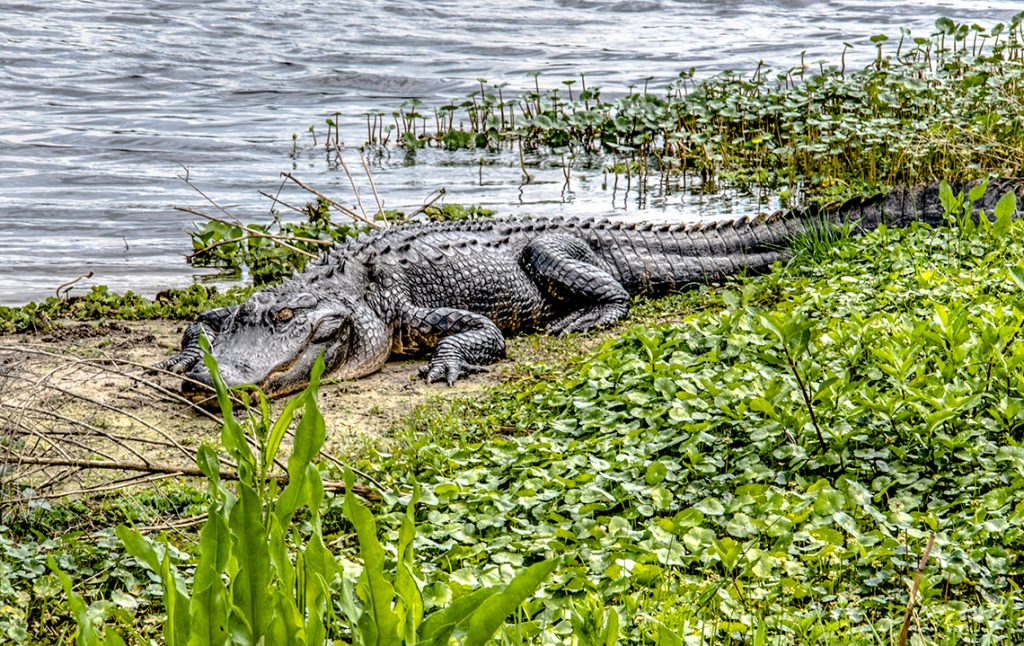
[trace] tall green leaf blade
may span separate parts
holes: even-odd
[[[158,575],[161,570],[161,559],[150,541],[137,532],[123,525],[115,528],[115,533],[121,541],[127,552],[136,559],[141,562],[153,572]]]
[[[294,418],[296,411],[303,405],[308,391],[304,391],[287,402],[287,404],[272,426],[266,442],[266,450],[263,456],[264,468],[268,469],[276,456],[284,436],[287,430]]]
[[[413,546],[415,534],[414,511],[420,496],[420,488],[416,483],[412,498],[407,507],[402,523],[399,535],[397,568],[395,580],[395,588],[400,600],[399,611],[402,621],[402,637],[406,642],[415,643],[419,627],[423,620],[424,610],[423,598],[415,577],[415,556]]]
[[[502,590],[486,599],[468,619],[468,628],[464,646],[482,646],[487,643],[505,621],[537,588],[558,565],[558,559],[550,559],[531,566],[519,574]]]
[[[67,602],[75,618],[78,628],[78,633],[76,639],[76,646],[100,646],[99,635],[94,626],[88,612],[88,608],[82,597],[73,591],[71,578],[59,568],[54,557],[50,556],[47,560],[47,564],[50,570],[55,573],[62,585]]]
[[[317,405],[317,393],[320,377],[324,369],[322,356],[317,359],[311,372],[309,385],[301,396],[305,405],[303,416],[296,428],[292,451],[288,461],[289,482],[279,497],[275,512],[283,525],[288,524],[291,516],[302,504],[306,504],[314,518],[318,517],[323,493],[319,475],[312,463],[316,458],[326,439],[326,430],[324,420]]]
[[[199,556],[194,575],[192,598],[189,611],[191,623],[190,646],[226,644],[228,637],[228,613],[227,588],[220,574],[226,570],[230,552],[230,536],[225,518],[212,504],[206,522],[201,532],[199,546]]]
[[[421,636],[420,643],[438,646],[447,646],[453,631],[473,613],[478,609],[483,602],[500,590],[496,586],[477,590],[467,595],[454,600],[449,606],[442,610],[436,611],[423,622],[420,632]]]
[[[247,484],[239,482],[239,499],[230,513],[229,528],[232,539],[232,550],[238,569],[231,584],[231,603],[241,614],[245,626],[235,625],[229,626],[232,631],[241,630],[249,642],[256,644],[266,633],[266,629],[274,614],[269,593],[270,585],[270,561],[267,539],[267,533],[262,521],[260,500],[254,489]]]
[[[128,553],[141,562],[162,579],[164,590],[164,603],[167,613],[167,618],[164,625],[165,643],[169,646],[187,643],[189,622],[189,600],[184,582],[180,578],[175,568],[171,565],[168,550],[161,559],[152,542],[134,530],[122,525],[118,527],[115,531]]]
[[[996,205],[993,211],[993,216],[995,220],[994,229],[998,232],[1004,232],[1011,226],[1012,218],[1017,208],[1015,192],[1010,191],[1001,198]]]
[[[987,190],[989,181],[987,177],[984,180],[970,190],[968,194],[968,200],[972,203],[979,201],[985,194]]]
[[[224,447],[236,460],[238,464],[239,476],[245,481],[251,483],[255,468],[255,459],[245,437],[242,427],[235,418],[233,412],[233,407],[226,384],[221,377],[216,361],[210,351],[209,343],[204,335],[200,335],[199,343],[204,352],[204,363],[210,373],[224,422],[222,429],[222,443]]]
[[[352,472],[346,469],[345,479],[348,484],[343,507],[346,516],[356,529],[360,552],[364,564],[363,571],[357,584],[357,592],[366,605],[359,627],[367,643],[379,645],[401,643],[398,631],[399,618],[392,608],[395,595],[395,591],[391,583],[384,577],[385,553],[377,537],[375,520],[371,512],[357,500],[352,492],[353,477]]]
[[[179,584],[177,574],[171,563],[170,550],[165,550],[160,572],[163,580],[164,588],[164,605],[167,616],[164,623],[164,637],[166,646],[185,646],[190,640],[191,623],[189,614],[190,602],[184,591],[184,586]]]
[[[272,600],[275,618],[267,627],[267,631],[264,637],[264,644],[290,644],[300,645],[312,643],[307,640],[304,628],[304,617],[292,598],[278,586],[274,586],[268,595]]]
[[[296,589],[296,567],[292,562],[288,544],[285,537],[286,528],[277,521],[276,516],[271,516],[268,520],[267,535],[268,551],[272,565],[279,579],[281,589],[290,591]]]

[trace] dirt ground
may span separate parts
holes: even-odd
[[[82,468],[99,462],[192,465],[193,450],[204,440],[216,441],[220,431],[220,418],[193,406],[177,395],[177,378],[148,374],[144,370],[177,350],[183,323],[167,321],[135,322],[71,323],[50,333],[0,336],[0,452],[0,480],[31,482],[43,491],[75,481],[81,488],[101,486],[118,478],[138,476],[112,469]],[[390,362],[380,373],[356,381],[338,382],[325,378],[319,399],[327,428],[327,451],[337,454],[383,433],[417,406],[438,399],[478,394],[499,377],[494,373],[477,375],[450,388],[416,379],[419,361]],[[12,452],[21,458],[15,467]]]

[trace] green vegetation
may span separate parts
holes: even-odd
[[[157,294],[156,299],[148,299],[129,291],[122,295],[110,292],[106,286],[95,286],[85,295],[66,298],[51,297],[43,301],[19,307],[0,306],[0,334],[46,331],[63,320],[76,320],[83,321],[103,319],[134,320],[144,320],[160,318],[182,320],[191,320],[203,311],[240,302],[253,292],[253,287],[235,287],[222,291],[196,283],[186,288],[166,290]]]
[[[254,286],[259,287],[278,282],[303,269],[307,260],[320,254],[324,248],[332,246],[335,242],[356,236],[368,230],[370,226],[354,223],[339,224],[331,221],[330,202],[322,197],[313,202],[307,202],[303,208],[304,220],[296,222],[284,221],[277,214],[270,224],[240,223],[217,219],[195,224],[190,233],[194,252],[186,259],[195,266],[215,267],[234,272],[249,271]]]
[[[1008,23],[995,24],[991,29],[939,19],[930,38],[913,38],[905,28],[895,42],[884,35],[873,36],[878,58],[864,70],[846,70],[845,49],[838,65],[806,64],[776,73],[761,66],[748,75],[731,71],[697,83],[692,69],[659,93],[646,87],[616,100],[603,100],[600,88],[588,87],[584,78],[563,81],[564,88],[506,96],[501,86],[488,86],[485,81],[463,101],[432,108],[412,99],[392,114],[394,124],[385,126],[383,113],[368,114],[367,146],[381,146],[397,131],[394,143],[412,149],[428,145],[449,149],[468,148],[553,153],[568,164],[575,158],[586,164],[603,158],[610,172],[636,175],[693,173],[714,187],[719,181],[746,187],[783,188],[793,198],[837,199],[889,185],[974,177],[987,172],[1012,175],[1021,165],[1024,146],[1024,109],[1021,85],[1024,72],[1024,15],[1022,11]]]
[[[400,555],[415,547],[424,613],[460,606],[478,590],[506,584],[527,565],[555,558],[561,563],[529,601],[514,605],[513,624],[503,629],[504,639],[518,643],[655,643],[676,644],[682,639],[716,643],[897,643],[925,544],[934,542],[917,588],[910,643],[1018,643],[1024,636],[1024,610],[1017,594],[1024,541],[1024,463],[1020,430],[1024,425],[1024,348],[1017,341],[1024,322],[1024,222],[1011,222],[1012,196],[1001,202],[992,224],[969,218],[971,196],[942,194],[954,227],[875,231],[861,238],[840,238],[831,246],[814,243],[774,272],[711,290],[695,312],[695,297],[685,294],[639,308],[640,320],[575,366],[541,366],[523,380],[498,387],[486,399],[457,401],[416,412],[385,453],[365,451],[352,466],[371,472],[385,494],[373,520],[386,548],[374,567],[395,573],[392,612],[400,614],[408,598],[398,591]],[[270,550],[280,538],[300,551],[317,539],[332,547],[342,571],[378,552],[364,531],[353,535],[351,498],[328,495],[289,525],[272,519],[285,494],[270,486],[261,495]],[[131,573],[130,590],[113,581],[83,590],[92,616],[156,610],[161,580],[115,550],[86,564],[65,553],[57,559],[62,569],[85,573],[104,568]],[[53,607],[56,578],[9,576],[0,597],[26,600],[38,626],[62,626]],[[38,527],[33,541],[5,543],[6,551],[35,570],[47,551],[61,552],[78,537],[47,538],[47,529],[22,518],[16,537]],[[202,534],[168,548],[183,585],[194,590],[197,571],[184,566],[204,553]],[[273,445],[281,429],[258,411],[246,422],[264,445]],[[331,622],[343,635],[348,595],[332,596]],[[59,528],[74,513],[37,510],[28,514]],[[215,516],[231,491],[219,482],[209,499]],[[281,420],[316,401],[308,396],[286,407]],[[255,489],[263,460],[257,457],[248,468]],[[539,340],[562,353],[565,339]],[[135,625],[153,628],[159,614]]]
[[[343,515],[355,529],[362,572],[351,578],[325,543],[320,514],[325,493],[320,473],[313,462],[325,442],[326,428],[317,403],[317,391],[324,366],[321,359],[314,366],[309,387],[287,404],[278,418],[269,418],[267,400],[257,391],[258,409],[247,408],[241,421],[235,417],[230,395],[209,353],[205,362],[212,373],[224,422],[221,440],[238,483],[229,489],[222,480],[221,460],[214,447],[202,445],[196,462],[208,480],[208,511],[193,554],[178,554],[166,537],[156,541],[123,524],[115,531],[125,550],[157,579],[162,590],[163,643],[170,645],[231,643],[322,644],[332,635],[345,637],[354,644],[447,644],[453,636],[466,644],[484,645],[559,563],[554,558],[538,562],[516,575],[508,584],[480,588],[427,617],[413,545],[418,491],[412,496],[402,521],[394,565],[389,569],[385,547],[379,542],[373,513],[355,497],[353,472],[346,470]],[[133,617],[105,599],[87,604],[56,559],[51,556],[46,562],[59,581],[77,625],[76,642],[82,646],[121,645],[126,642],[114,627],[98,626],[109,614],[137,641],[145,640]],[[282,486],[271,474],[285,434],[300,411],[288,460],[286,485]],[[17,639],[27,637],[27,631],[7,635]],[[130,596],[120,591],[122,601]]]
[[[458,595],[501,574],[504,567],[554,552],[571,560],[546,586],[544,602],[528,605],[531,627],[569,636],[571,609],[587,605],[621,612],[622,641],[674,643],[673,634],[715,643],[894,643],[900,630],[921,552],[932,533],[936,537],[919,591],[919,608],[911,629],[928,643],[1019,642],[1024,636],[1018,589],[1024,540],[1024,483],[1020,429],[1024,423],[1023,347],[1016,341],[1024,320],[1024,263],[1023,224],[1008,222],[1009,199],[997,225],[951,229],[882,230],[794,260],[789,266],[717,293],[715,307],[672,324],[635,326],[558,379],[499,389],[488,402],[464,402],[419,414],[409,425],[406,450],[367,457],[361,466],[396,485],[413,472],[423,488],[420,556],[441,571],[438,595]]]
[[[273,417],[258,392],[240,419],[226,406],[222,453],[204,446],[199,461],[209,477],[205,493],[183,482],[121,497],[4,510],[0,523],[0,642],[45,643],[100,643],[201,640],[192,631],[244,639],[391,643],[455,639],[467,643],[623,644],[878,644],[1024,643],[1024,447],[1024,222],[1012,221],[1012,195],[988,218],[972,218],[972,196],[944,192],[949,228],[880,229],[859,238],[819,233],[796,243],[796,257],[769,273],[637,305],[629,322],[596,349],[580,348],[589,339],[534,337],[528,363],[482,399],[449,401],[415,411],[385,446],[369,446],[350,461],[380,484],[382,500],[366,503],[327,491],[313,459],[325,436],[314,383]],[[940,20],[931,39],[901,38],[893,54],[880,36],[876,62],[861,72],[821,66],[812,77],[803,66],[774,77],[759,69],[751,80],[730,73],[695,86],[688,72],[661,97],[645,92],[605,103],[598,90],[566,82],[567,97],[537,91],[507,101],[497,87],[436,111],[435,132],[424,134],[421,105],[399,111],[396,139],[404,146],[524,148],[569,155],[606,154],[623,173],[699,172],[705,180],[776,186],[824,200],[884,184],[1018,170],[1024,143],[1022,15],[989,30]],[[220,294],[197,286],[151,300],[94,289],[88,296],[0,310],[0,332],[40,329],[62,318],[182,318],[245,297],[247,289]],[[275,236],[335,241],[354,232],[332,228],[326,204],[310,207],[306,223],[245,231],[203,225],[192,235],[198,255],[273,281],[302,266],[305,256],[278,245]],[[122,526],[199,513],[208,514],[201,531],[174,531],[153,539]],[[295,428],[287,483],[267,478],[288,427]],[[368,119],[368,144],[384,145],[390,135],[379,114]],[[443,206],[438,215],[450,219],[487,214]],[[229,484],[218,475],[223,462],[240,480]],[[353,485],[350,472],[324,472]]]

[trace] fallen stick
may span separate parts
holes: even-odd
[[[313,259],[317,257],[316,255],[301,249],[289,243],[288,240],[313,244],[330,246],[334,243],[310,238],[303,238],[292,236],[283,236],[264,233],[251,228],[239,222],[232,222],[215,217],[197,210],[186,207],[174,207],[175,210],[192,214],[216,222],[230,226],[236,226],[242,229],[251,237],[271,239],[290,249],[295,252]],[[236,242],[241,239],[236,239],[229,242]]]
[[[380,224],[368,219],[351,209],[313,188],[295,177],[290,173],[285,172],[280,175],[290,180],[303,189],[326,201],[337,208],[343,213],[351,218],[362,222],[376,229],[382,228]]]
[[[919,589],[923,574],[924,569],[935,541],[935,533],[932,532],[921,556],[912,587],[905,616],[897,642],[898,646],[905,646],[908,639],[909,628],[916,600],[916,596]]]
[[[177,475],[196,477],[206,477],[198,467],[181,466],[157,463],[134,462],[128,461],[47,458],[6,453],[0,455],[0,463],[12,463],[47,466],[69,467],[84,469],[99,469],[143,472],[147,473]],[[352,492],[368,500],[381,500],[381,495],[366,485],[353,484]],[[326,491],[340,492],[346,490],[345,483],[334,481],[324,481],[323,486]],[[267,475],[268,480],[272,480],[280,484],[287,484],[289,478],[287,474]],[[238,480],[237,473],[227,470],[220,470],[219,477],[224,480]]]

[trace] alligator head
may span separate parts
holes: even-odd
[[[259,386],[268,397],[275,397],[299,390],[308,384],[310,372],[319,356],[323,354],[326,370],[342,378],[357,378],[379,370],[387,360],[391,345],[390,333],[383,321],[361,298],[321,290],[302,291],[268,290],[256,294],[242,304],[214,331],[209,331],[211,350],[225,383],[230,387],[248,384]],[[210,373],[201,361],[191,368],[185,377],[207,387],[184,381],[182,391],[192,399],[208,398],[212,384]]]

